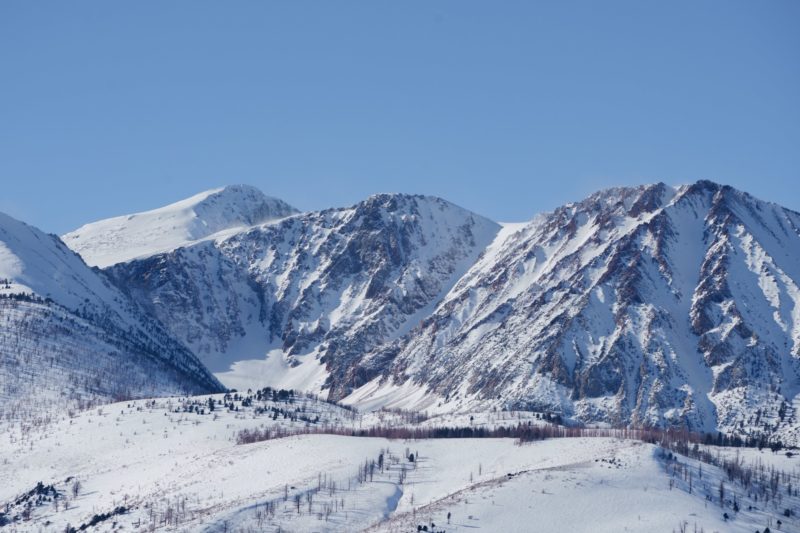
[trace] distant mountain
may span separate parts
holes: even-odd
[[[17,417],[39,412],[54,406],[72,406],[87,402],[164,394],[221,391],[221,386],[188,349],[173,339],[163,327],[111,284],[105,275],[90,268],[55,236],[45,234],[4,214],[0,215],[0,385],[0,417]]]
[[[106,267],[117,263],[166,251],[191,243],[222,231],[241,228],[272,220],[283,218],[298,211],[281,200],[268,197],[254,187],[243,185],[233,185],[207,191],[155,210],[107,219],[85,225],[63,236],[63,240],[74,250],[81,254],[86,263],[93,266]]]
[[[373,394],[398,405],[423,407],[446,398],[452,408],[478,403],[553,410],[584,421],[645,425],[685,425],[697,430],[770,431],[796,426],[794,401],[800,388],[800,214],[725,186],[705,181],[673,189],[663,184],[606,190],[538,217],[494,245],[453,288],[422,326],[371,357],[389,362],[382,377],[358,392],[354,399],[366,403]],[[408,384],[425,392],[426,401],[409,401]],[[403,394],[385,395],[399,384]]]
[[[349,208],[305,213],[225,233],[105,269],[118,286],[161,321],[228,385],[278,384],[320,391],[363,407],[386,406],[445,411],[498,407],[545,409],[581,421],[617,424],[685,426],[696,430],[790,434],[797,431],[796,401],[800,384],[800,214],[723,185],[702,181],[677,188],[662,184],[605,190],[522,224],[499,225],[435,197],[380,194]],[[92,257],[92,240],[85,241],[84,252]]]
[[[147,258],[115,265],[106,272],[135,299],[160,319],[229,385],[242,387],[263,383],[318,389],[324,385],[342,397],[362,373],[375,374],[379,369],[364,369],[359,363],[364,356],[381,345],[403,335],[425,318],[499,231],[499,225],[435,197],[383,194],[374,196],[352,207],[301,214],[259,226],[226,237],[199,243]],[[224,374],[236,362],[235,370]]]

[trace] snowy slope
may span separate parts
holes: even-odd
[[[791,402],[798,393],[800,305],[797,287],[800,275],[800,215],[733,189],[708,182],[675,188],[662,185],[602,191],[581,202],[539,216],[523,227],[509,227],[457,284],[419,328],[371,357],[391,361],[382,377],[363,387],[347,400],[359,404],[436,409],[458,409],[475,404],[526,407],[557,411],[584,421],[623,424],[687,425],[695,429],[769,433],[795,420]]]
[[[800,482],[797,460],[749,450],[741,457],[741,465],[771,464],[783,471],[776,489],[782,494],[768,502],[730,482],[727,474],[719,468],[682,457],[668,461],[656,446],[611,438],[556,439],[521,445],[510,439],[438,439],[410,441],[328,435],[303,435],[247,444],[235,444],[236,431],[247,428],[302,426],[300,422],[262,415],[236,401],[234,410],[221,407],[219,395],[212,397],[218,409],[202,414],[186,407],[208,404],[208,397],[115,403],[58,420],[46,429],[15,427],[0,438],[0,456],[12,459],[0,463],[0,513],[7,513],[10,531],[64,530],[67,524],[76,528],[123,506],[125,511],[96,523],[91,530],[242,531],[416,531],[421,524],[451,531],[671,531],[685,522],[705,531],[751,532],[782,520],[782,531],[797,531],[800,499],[785,488]],[[363,422],[338,407],[304,398],[289,404],[269,401],[263,405],[297,409],[332,426],[355,427]],[[364,466],[383,454],[384,467],[363,476]],[[54,503],[51,490],[37,499],[36,485],[40,482],[60,494]],[[727,498],[721,502],[717,494],[720,481],[725,482]],[[710,448],[711,454],[738,455],[739,451]],[[790,509],[796,516],[783,517],[783,509]],[[693,475],[691,491],[685,471]],[[28,501],[35,502],[24,519]],[[732,510],[735,497],[740,511]]]
[[[55,236],[45,233],[0,213],[0,393],[3,417],[18,417],[47,410],[51,407],[118,398],[182,392],[218,391],[220,385],[188,350],[172,338],[163,328],[109,282],[104,275],[91,269]]]
[[[361,365],[362,357],[382,344],[406,334],[428,314],[493,239],[500,226],[438,198],[392,194],[376,195],[352,207],[300,214],[140,260],[115,265],[106,271],[119,285],[170,328],[185,343],[229,386],[242,387],[272,385],[319,391],[322,387],[338,398],[379,373],[382,367]]]
[[[87,224],[63,236],[64,243],[80,254],[89,265],[104,267],[135,258],[148,256],[173,249],[201,239],[222,231],[245,227],[285,217],[298,211],[281,200],[266,196],[256,188],[244,185],[235,185],[203,192],[184,200],[153,210],[99,221]]]

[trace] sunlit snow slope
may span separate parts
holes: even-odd
[[[222,231],[245,227],[291,215],[298,212],[283,201],[266,196],[256,188],[244,185],[234,185],[203,192],[184,200],[150,211],[98,221],[83,226],[63,236],[65,243],[80,254],[89,265],[103,267],[173,249]]]
[[[555,410],[586,421],[666,425],[683,424],[701,430],[771,431],[795,422],[792,401],[799,391],[800,323],[800,214],[712,182],[702,182],[674,189],[662,184],[605,191],[538,217],[494,246],[456,285],[422,326],[374,357],[391,360],[383,377],[358,391],[352,401],[365,403],[373,396],[384,396],[383,403],[412,407],[406,399],[409,382],[429,395],[427,400],[415,400],[417,406],[431,405],[430,398],[445,397],[453,407],[477,402]],[[398,395],[385,394],[398,386]]]
[[[243,401],[217,395],[210,400],[217,408],[208,413],[209,397],[120,402],[59,419],[45,429],[18,425],[0,435],[0,457],[12,458],[0,464],[0,519],[9,531],[64,531],[68,526],[93,531],[316,531],[337,532],[372,531],[409,533],[424,524],[430,531],[526,532],[530,531],[617,532],[705,531],[738,532],[798,530],[797,458],[754,449],[702,448],[713,456],[736,457],[739,468],[752,468],[755,476],[747,490],[722,468],[669,453],[651,444],[605,437],[554,439],[520,445],[512,439],[432,439],[406,440],[320,434],[296,436],[236,445],[239,430],[315,427],[360,428],[379,423],[385,428],[402,422],[378,419],[383,413],[362,416],[306,397],[289,401],[257,400],[248,407]],[[300,414],[316,423],[269,415],[274,408]],[[766,480],[775,480],[770,501],[765,500]]]

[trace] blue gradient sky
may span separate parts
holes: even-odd
[[[800,1],[471,2],[467,1],[401,2],[180,2],[38,2],[0,1],[0,210],[58,234],[94,219],[151,208],[227,183],[250,183],[303,209],[348,205],[378,191],[432,193],[500,221],[522,220],[605,186],[660,181],[675,184],[706,178],[732,184],[759,196],[800,210]]]

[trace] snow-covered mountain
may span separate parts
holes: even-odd
[[[800,391],[800,214],[725,186],[702,181],[675,188],[662,184],[606,190],[522,224],[499,225],[437,198],[380,194],[349,208],[300,214],[219,235],[141,259],[118,263],[106,271],[117,284],[161,321],[229,386],[280,385],[316,390],[364,407],[391,406],[444,411],[492,407],[533,408],[558,412],[578,420],[616,424],[685,425],[698,430],[796,432],[795,399]]]
[[[268,197],[254,187],[243,185],[233,185],[203,192],[184,200],[150,211],[93,222],[64,235],[63,240],[83,257],[87,264],[103,268],[121,262],[170,250],[223,231],[245,227],[295,214],[297,210],[280,200]]]
[[[296,215],[218,239],[204,241],[163,254],[119,264],[107,270],[117,283],[162,321],[228,384],[242,388],[263,383],[319,390],[324,384],[336,397],[345,395],[356,385],[377,374],[383,368],[361,365],[362,357],[387,342],[402,336],[426,317],[457,280],[470,267],[499,230],[499,225],[438,198],[382,193],[352,207]]]
[[[0,387],[0,416],[16,417],[28,413],[39,413],[53,406],[65,406],[100,400],[189,392],[196,393],[220,390],[220,384],[186,347],[174,340],[163,327],[111,284],[103,274],[90,268],[56,236],[47,234],[0,213]]]
[[[357,392],[355,400],[365,402],[371,397],[408,406],[409,382],[426,393],[428,406],[435,397],[446,397],[454,407],[478,401],[510,406],[550,409],[586,421],[665,425],[685,423],[697,430],[771,430],[795,424],[793,402],[800,389],[800,215],[726,186],[704,181],[674,189],[663,184],[602,191],[577,204],[570,204],[504,233],[459,282],[421,327],[372,357],[389,362],[383,377]]]

